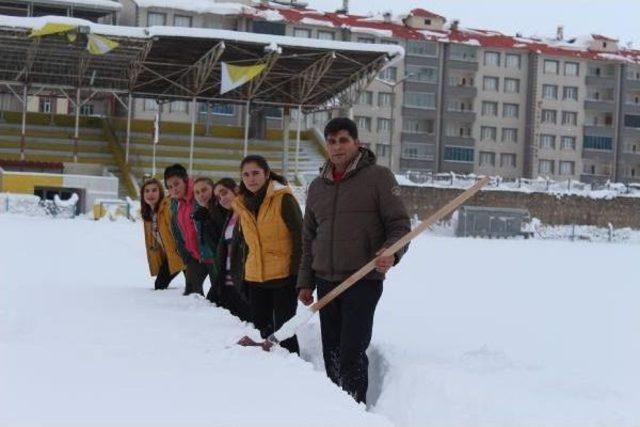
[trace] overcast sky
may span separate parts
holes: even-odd
[[[565,37],[597,33],[617,38],[624,44],[632,40],[634,49],[640,49],[640,0],[431,0],[427,1],[405,0],[350,0],[350,12],[356,14],[383,12],[391,9],[394,15],[405,13],[414,8],[420,7],[445,16],[448,20],[459,19],[462,26],[496,30],[510,34],[520,32],[524,35],[538,35],[555,36],[557,25],[564,25]],[[342,0],[307,0],[310,7],[325,11],[333,11],[342,6]]]

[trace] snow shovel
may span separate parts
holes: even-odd
[[[266,351],[278,343],[295,335],[296,331],[310,320],[313,315],[354,284],[364,277],[375,268],[376,257],[346,279],[339,285],[308,308],[298,309],[296,315],[289,320],[263,342],[258,342],[245,335],[236,343],[242,346],[257,346]],[[405,246],[414,238],[423,232],[429,227],[451,213],[473,196],[491,180],[488,176],[481,179],[468,189],[449,202],[432,215],[421,222],[412,230],[384,251],[380,256],[390,256]]]

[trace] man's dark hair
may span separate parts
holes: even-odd
[[[167,167],[164,172],[164,180],[166,185],[168,179],[176,176],[186,181],[188,178],[188,174],[186,170],[182,165],[178,164],[174,164]]]
[[[325,140],[330,135],[342,130],[346,130],[354,140],[358,138],[358,132],[356,123],[352,120],[346,117],[338,117],[334,118],[327,123],[324,130],[324,134]]]

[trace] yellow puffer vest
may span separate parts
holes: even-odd
[[[152,229],[152,223],[149,221],[144,221],[144,229],[145,243],[150,272],[152,276],[157,276],[163,261],[168,260],[169,272],[173,274],[185,269],[182,260],[177,251],[176,243],[171,230],[171,212],[169,206],[169,201],[166,197],[160,203],[157,215],[159,233],[163,242],[164,247],[160,246],[155,240]]]
[[[271,280],[285,278],[291,276],[291,260],[293,243],[291,234],[282,217],[282,199],[285,194],[292,194],[290,187],[271,181],[268,188],[257,217],[246,207],[243,196],[238,197],[234,200],[233,207],[239,215],[244,238],[249,248],[249,252],[245,264],[245,280],[261,283]]]

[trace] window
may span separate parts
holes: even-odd
[[[357,125],[359,130],[365,130],[369,132],[371,131],[371,119],[370,117],[360,116],[355,116],[355,121]]]
[[[576,138],[572,136],[562,136],[561,139],[561,149],[564,150],[575,150],[576,148]]]
[[[640,115],[634,115],[626,114],[624,118],[624,125],[625,127],[636,128],[640,128]]]
[[[452,137],[465,137],[469,138],[472,137],[472,129],[473,125],[470,123],[463,124],[459,123],[455,123],[447,122],[445,130],[445,136]]]
[[[383,133],[390,133],[391,127],[391,120],[386,118],[378,118],[377,121],[377,131]]]
[[[395,67],[388,67],[381,71],[378,77],[382,80],[390,81],[395,82],[397,78],[397,68]]]
[[[147,26],[162,26],[166,25],[166,14],[162,13],[150,12],[148,12],[147,17]]]
[[[553,100],[558,99],[558,86],[556,85],[543,84],[542,88],[543,96],[544,99],[551,99]]]
[[[502,153],[504,154],[500,154],[500,167],[504,167],[515,168],[516,166],[516,154],[508,153]]]
[[[491,77],[485,76],[483,79],[483,89],[486,91],[498,91],[499,83],[499,78],[497,77]]]
[[[85,116],[90,116],[94,114],[94,105],[92,104],[85,104],[80,107],[80,115]]]
[[[450,146],[445,146],[444,159],[446,161],[465,162],[470,163],[474,163],[474,152],[473,148],[460,147]]]
[[[179,27],[192,27],[192,16],[176,15],[174,17],[174,26]]]
[[[265,117],[271,119],[281,119],[283,116],[283,109],[278,107],[265,107],[264,110]]]
[[[212,113],[216,115],[220,115],[231,116],[235,115],[235,108],[233,104],[213,104],[212,107]]]
[[[566,100],[573,100],[577,101],[578,99],[578,87],[566,86],[564,87],[563,88],[563,99]]]
[[[583,149],[604,150],[612,150],[612,138],[610,137],[588,136],[584,136],[583,145]]]
[[[413,81],[432,82],[437,82],[438,76],[437,68],[431,67],[422,67],[408,65],[406,71],[409,80]]]
[[[518,118],[519,116],[519,105],[517,104],[505,103],[503,105],[503,117],[508,118]]]
[[[403,143],[402,152],[402,157],[408,159],[428,160],[433,161],[433,155],[429,154],[429,146],[424,144],[408,143]]]
[[[471,100],[455,99],[450,99],[447,103],[447,111],[460,111],[462,112],[467,111],[473,111],[473,104]]]
[[[503,142],[512,143],[517,143],[518,134],[518,130],[515,128],[503,128],[502,131],[501,141]]]
[[[158,111],[158,103],[155,101],[157,100],[145,98],[144,101],[143,109],[146,111]]]
[[[408,118],[403,121],[403,132],[414,134],[434,134],[434,120],[429,120]]]
[[[40,97],[40,103],[39,101],[40,106],[39,111],[43,113],[51,113],[52,111],[52,101],[50,97]]]
[[[404,98],[405,106],[420,108],[431,109],[435,108],[435,93],[419,92],[406,92]]]
[[[577,124],[577,112],[573,112],[563,111],[562,114],[562,124],[565,125],[572,126],[576,126]]]
[[[559,72],[559,65],[558,61],[554,60],[544,60],[544,74],[558,74]]]
[[[173,101],[169,103],[170,107],[170,112],[181,113],[185,113],[188,111],[187,102],[185,101]]]
[[[358,101],[358,104],[363,105],[373,105],[373,92],[369,91],[365,91],[360,93]]]
[[[560,161],[559,164],[559,169],[560,175],[564,175],[565,176],[570,175],[574,175],[575,166],[575,162],[571,161]]]
[[[494,167],[495,165],[495,153],[491,152],[481,151],[479,153],[479,165],[482,166],[489,166]]]
[[[552,110],[544,109],[542,111],[542,123],[551,124],[556,124],[557,120],[557,114],[556,110]]]
[[[579,74],[579,63],[573,62],[565,62],[564,65],[564,74],[568,76],[578,76]]]
[[[540,134],[540,148],[543,149],[555,149],[555,139],[556,139],[555,135],[544,134]]]
[[[500,66],[500,53],[498,52],[494,52],[488,51],[484,53],[484,65],[487,66]]]
[[[408,40],[406,45],[406,49],[407,55],[428,56],[437,56],[437,42]]]
[[[476,62],[477,60],[477,54],[476,49],[472,47],[459,44],[451,44],[450,49],[449,59],[461,61]]]
[[[286,25],[282,23],[278,22],[264,21],[252,21],[251,23],[252,31],[255,33],[266,34],[281,35],[285,35],[286,31]]]
[[[300,28],[294,28],[293,36],[295,37],[306,38],[311,38],[311,31],[310,29]]]
[[[376,156],[379,157],[386,157],[389,155],[390,151],[390,146],[391,145],[378,143],[377,145],[376,143]]]
[[[541,160],[543,159],[539,160],[539,173],[544,174],[553,174],[554,168],[554,161],[552,160]]]
[[[317,34],[318,38],[318,39],[325,40],[334,40],[335,38],[335,33],[330,31],[325,31],[319,30]]]
[[[381,107],[390,107],[393,105],[394,101],[394,94],[392,93],[384,92],[380,92],[378,95],[378,106]]]
[[[510,53],[506,54],[506,64],[505,64],[507,68],[520,69],[521,67],[521,56],[518,54],[508,54]]]
[[[634,80],[640,80],[640,69],[637,69],[631,68],[630,65],[628,69],[627,67],[627,79]]]
[[[362,43],[373,44],[375,43],[375,39],[371,37],[358,37],[357,40],[358,43]]]
[[[507,93],[519,93],[520,91],[520,79],[506,78],[504,80],[504,91]]]
[[[498,103],[496,102],[484,101],[482,103],[482,115],[485,116],[497,116],[498,107]]]
[[[496,141],[497,139],[497,127],[483,126],[481,128],[481,140],[486,141]]]

